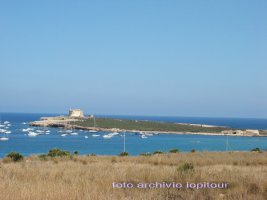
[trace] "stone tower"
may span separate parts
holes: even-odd
[[[84,114],[82,110],[78,109],[70,109],[69,112],[69,117],[72,118],[84,118]]]

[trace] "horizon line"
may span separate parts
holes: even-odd
[[[267,117],[241,117],[217,116],[191,116],[173,115],[159,115],[141,114],[109,114],[91,113],[92,114],[98,116],[125,116],[142,117],[177,117],[194,118],[220,118],[237,119],[263,119],[267,120]],[[23,112],[5,111],[0,111],[0,114],[36,114],[40,114],[57,115],[67,115],[67,113],[62,113],[58,112],[53,113],[47,112]],[[85,113],[85,115],[89,115],[91,114]]]

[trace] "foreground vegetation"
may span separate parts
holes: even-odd
[[[165,122],[148,121],[138,120],[117,119],[107,118],[96,118],[96,127],[109,129],[114,128],[128,130],[148,131],[177,132],[197,132],[216,133],[220,133],[221,131],[229,129],[230,128],[222,127],[205,127],[197,126],[186,124],[181,124]],[[85,127],[92,127],[94,126],[94,122],[93,118],[89,118],[89,119],[77,121],[78,122],[73,122],[72,124]]]
[[[196,200],[209,199],[250,200],[255,199],[260,200],[266,199],[267,193],[267,152],[254,151],[252,152],[207,152],[179,153],[179,150],[171,150],[171,153],[158,153],[134,157],[128,156],[124,152],[123,156],[97,156],[93,155],[81,156],[57,149],[53,149],[46,154],[39,156],[32,156],[21,159],[16,158],[21,158],[18,154],[13,153],[0,161],[0,199],[11,200],[51,199],[55,200],[62,199],[66,200],[77,199],[104,200],[135,199],[142,200],[167,199],[171,200],[178,199],[189,199]],[[229,183],[229,189],[191,189],[183,188],[179,189],[173,188],[149,189],[131,188],[125,189],[112,187],[113,182],[120,183],[124,182],[129,183],[139,183],[164,182],[178,182],[179,183],[224,182]]]

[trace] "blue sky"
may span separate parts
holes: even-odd
[[[29,112],[64,113],[70,108],[83,108],[87,113],[104,114],[149,115],[191,116],[230,117],[252,117],[267,118],[267,1],[228,0],[224,1],[165,1],[153,0],[143,1],[139,0],[131,1],[81,1],[0,1],[0,112]]]

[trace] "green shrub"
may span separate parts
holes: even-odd
[[[78,155],[80,153],[78,151],[74,151],[74,155]]]
[[[149,153],[141,153],[140,156],[151,156],[153,154]]]
[[[255,152],[261,152],[260,148],[259,149],[258,147],[253,149],[250,151]]]
[[[9,153],[6,157],[10,158],[10,159],[15,162],[22,160],[23,160],[24,157],[22,157],[24,156],[17,152],[13,152]]]
[[[64,151],[57,148],[49,150],[48,154],[47,155],[51,157],[57,157],[70,156],[71,155],[69,151]]]
[[[196,150],[194,149],[192,149],[191,152],[192,153],[196,152]]]
[[[163,154],[163,152],[159,150],[156,151],[155,150],[153,154]]]
[[[91,154],[87,154],[87,156],[96,156],[96,154],[92,153]]]
[[[177,171],[181,173],[185,173],[192,172],[194,169],[194,167],[192,163],[185,163],[181,165],[177,168]]]
[[[173,153],[178,153],[179,151],[179,149],[172,149],[168,152]]]
[[[128,152],[122,152],[118,155],[121,156],[128,156],[129,155]]]
[[[41,160],[46,161],[47,159],[47,155],[45,154],[42,154],[38,155],[38,158]]]

